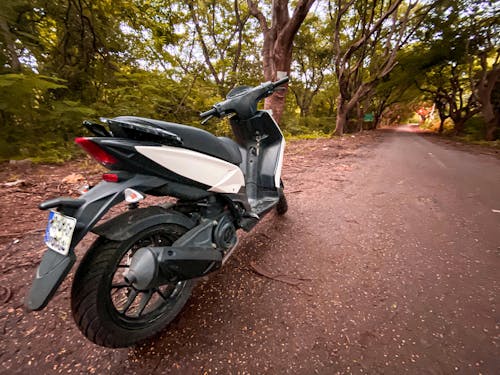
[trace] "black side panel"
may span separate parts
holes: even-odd
[[[44,308],[50,300],[70,270],[76,259],[74,252],[70,252],[67,257],[51,250],[47,250],[43,256],[30,290],[25,300],[25,305],[28,310],[40,310]]]
[[[177,224],[186,228],[190,229],[194,227],[196,223],[186,216],[178,212],[171,210],[167,210],[158,206],[152,206],[150,207],[131,210],[112,219],[96,227],[91,231],[110,240],[119,241],[125,240],[131,237],[145,229],[157,225],[167,223]]]
[[[241,120],[233,117],[230,122],[238,144],[243,147],[245,147],[250,154],[247,158],[251,159],[251,152],[251,148],[257,146],[256,139],[257,134],[261,138],[258,156],[258,165],[253,167],[258,170],[257,181],[259,192],[266,189],[276,191],[274,177],[281,148],[281,143],[283,139],[280,129],[267,111],[258,111],[255,116],[247,120]],[[248,172],[248,165],[246,179],[249,179]],[[245,162],[249,165],[249,159]]]
[[[195,187],[189,185],[181,184],[173,182],[168,182],[168,183],[157,188],[153,190],[148,191],[148,194],[160,196],[171,196],[185,200],[190,201],[197,201],[208,197],[214,194],[214,193]]]

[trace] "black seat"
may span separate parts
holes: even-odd
[[[242,160],[241,154],[238,145],[230,139],[225,137],[217,137],[207,131],[194,127],[178,124],[151,119],[132,116],[121,116],[111,119],[117,122],[121,121],[131,123],[150,126],[163,129],[179,136],[183,142],[183,147],[219,158],[234,164],[240,164]]]

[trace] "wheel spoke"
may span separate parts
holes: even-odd
[[[155,290],[151,289],[146,292],[140,294],[142,294],[141,300],[139,304],[137,315],[137,317],[140,317],[148,303],[151,299]]]
[[[155,291],[163,300],[167,301],[168,299],[159,289],[155,289]]]
[[[122,283],[112,284],[111,287],[113,289],[117,289],[126,287],[130,287],[131,286],[130,284],[125,282],[120,282]]]
[[[154,288],[147,290],[140,290],[124,280],[124,274],[130,270],[130,266],[133,255],[141,248],[149,246],[167,246],[172,244],[176,238],[174,234],[158,231],[153,231],[144,236],[131,245],[121,258],[115,265],[111,283],[110,293],[112,302],[117,313],[128,320],[133,320],[139,322],[156,317],[163,313],[168,306],[177,299],[177,295],[182,289],[179,284],[170,284],[165,287]]]
[[[121,314],[125,314],[130,307],[132,305],[136,298],[138,293],[135,289],[131,289],[126,302],[120,312]]]
[[[155,246],[160,246],[162,241],[161,235],[157,234],[151,237],[152,243]]]

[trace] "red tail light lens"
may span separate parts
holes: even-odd
[[[113,156],[108,153],[104,150],[100,148],[97,144],[93,142],[89,139],[84,137],[75,138],[75,143],[83,149],[97,161],[105,166],[109,166],[117,163],[117,159]]]
[[[117,174],[113,173],[106,173],[102,175],[102,179],[105,181],[110,182],[118,182],[119,180],[119,176]]]

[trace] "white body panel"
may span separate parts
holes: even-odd
[[[153,161],[177,174],[212,187],[208,190],[210,191],[221,193],[238,193],[241,187],[245,185],[244,175],[239,167],[226,161],[194,151],[178,147],[164,146],[135,146],[136,150],[140,153]]]
[[[282,169],[284,153],[286,143],[283,135],[279,126],[274,119],[272,115],[272,110],[266,110],[270,115],[280,133],[282,137],[278,159],[275,172],[275,186],[276,188],[280,188],[281,173]]]
[[[284,153],[285,147],[285,140],[284,137],[281,143],[280,152],[278,161],[275,174],[275,184],[276,188],[280,188],[280,180],[283,162]]]

